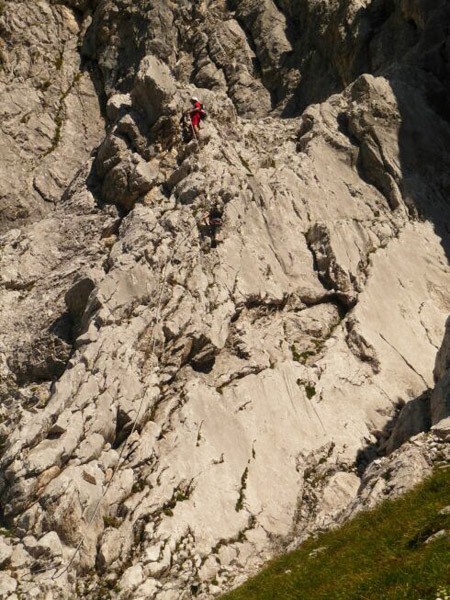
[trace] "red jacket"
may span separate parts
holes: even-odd
[[[194,105],[193,108],[190,113],[192,125],[195,127],[198,127],[200,123],[201,119],[201,113],[202,107],[201,103],[197,101]]]

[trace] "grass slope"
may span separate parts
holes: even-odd
[[[396,500],[385,502],[375,509],[361,514],[338,529],[323,534],[304,543],[298,550],[273,560],[262,572],[239,588],[223,596],[221,600],[396,600],[435,599],[440,589],[441,599],[446,597],[445,591],[450,594],[450,514],[438,514],[442,508],[450,505],[450,469],[443,469],[436,472],[415,489]],[[447,534],[425,544],[425,540],[435,533],[445,529]]]

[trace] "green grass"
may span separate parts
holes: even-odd
[[[306,542],[298,550],[275,559],[258,575],[236,590],[223,596],[223,600],[433,600],[438,596],[437,589],[450,591],[450,515],[439,515],[440,508],[450,505],[450,469],[443,469],[436,472],[411,492],[394,501],[386,501],[370,512],[364,512],[338,529],[323,534]],[[427,544],[423,543],[431,534],[446,528],[447,535]],[[315,555],[310,553],[321,548]]]

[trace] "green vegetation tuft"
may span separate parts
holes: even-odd
[[[236,512],[240,511],[244,508],[245,492],[247,485],[248,471],[248,467],[246,467],[241,477],[241,485],[238,498],[235,507]]]
[[[60,50],[58,57],[56,58],[54,64],[55,64],[55,68],[58,72],[59,71],[62,69],[64,61],[64,50]]]
[[[8,529],[4,527],[0,527],[0,537],[9,538],[15,537],[15,532],[12,530]]]
[[[132,493],[135,494],[142,492],[145,488],[146,486],[146,482],[143,480],[137,480],[137,481],[133,483],[132,489]]]
[[[305,391],[308,399],[310,399],[316,395],[316,390],[314,386],[310,384],[306,383],[308,384],[305,384]]]
[[[307,398],[310,399],[312,398],[317,394],[315,386],[308,382],[300,379],[297,379],[297,385],[300,387],[304,387]]]
[[[55,151],[59,144],[61,140],[62,128],[64,124],[65,118],[64,109],[64,102],[69,93],[82,77],[82,73],[78,72],[74,77],[72,81],[67,89],[61,96],[59,101],[59,105],[56,113],[55,120],[55,130],[51,145],[49,149],[45,151],[43,155],[44,157],[50,154]]]
[[[121,520],[119,518],[111,516],[105,516],[103,517],[104,527],[107,528],[116,528],[120,527],[121,524]]]
[[[61,134],[63,123],[64,125],[63,109],[62,100],[58,110],[55,119],[55,130],[51,145],[49,149],[43,154],[46,156],[51,153],[55,151],[59,144],[61,140]]]
[[[305,365],[310,357],[316,356],[318,352],[318,350],[307,350],[303,352],[299,353],[294,343],[291,346],[291,351],[293,360],[300,363],[300,364]]]
[[[338,529],[323,534],[304,543],[298,550],[275,559],[258,575],[239,588],[221,597],[225,600],[431,600],[450,594],[450,515],[439,511],[450,504],[450,469],[440,469],[412,491],[393,501],[386,501],[374,510],[362,513]],[[447,532],[425,543],[433,534],[443,531]]]
[[[175,489],[173,494],[171,498],[164,504],[162,508],[162,512],[167,516],[172,517],[174,513],[173,509],[176,507],[177,503],[185,501],[189,499],[191,494],[193,490],[192,480],[189,485],[184,489],[179,488]]]
[[[293,345],[292,343],[291,348],[292,358],[294,361],[302,363],[302,358],[301,354],[298,351],[294,343]]]

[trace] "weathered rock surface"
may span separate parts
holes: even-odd
[[[0,19],[1,47],[0,87],[2,96],[0,142],[2,161],[2,175],[0,185],[0,231],[37,219],[50,212],[53,204],[59,200],[72,179],[101,138],[103,128],[101,120],[98,99],[88,64],[83,64],[77,48],[80,28],[77,16],[62,3],[38,2],[31,1],[9,2],[2,3]]]
[[[450,311],[449,278],[450,156],[448,7],[444,1],[374,2],[206,1],[186,2],[113,0],[54,3],[9,0],[1,5],[3,118],[1,127],[0,356],[2,526],[11,536],[0,544],[0,593],[35,598],[210,598],[242,580],[272,555],[386,497],[394,496],[423,478],[436,463],[448,460],[450,339],[443,326]],[[192,94],[199,95],[209,111],[199,143],[181,141],[178,121]],[[214,205],[224,213],[217,236],[203,217]]]

